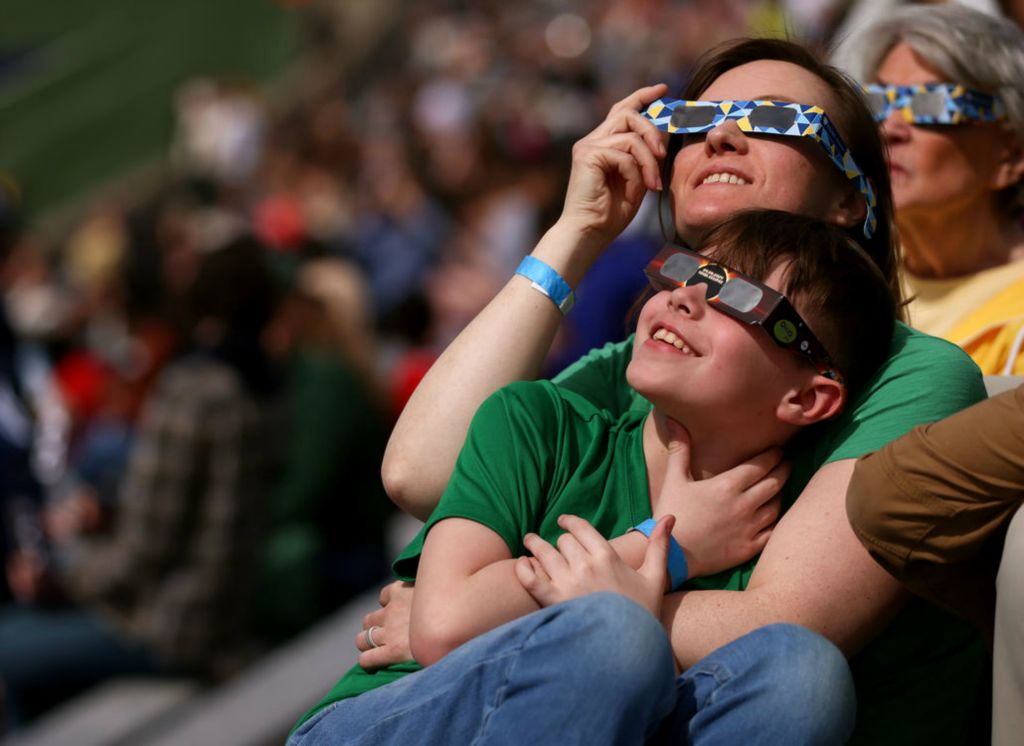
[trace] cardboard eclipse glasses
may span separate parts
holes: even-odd
[[[667,244],[650,262],[644,270],[654,290],[672,290],[679,287],[689,287],[701,284],[705,285],[706,300],[712,308],[746,324],[760,326],[778,347],[807,356],[818,372],[844,385],[844,378],[821,343],[787,298],[776,290],[711,258],[677,245]]]
[[[820,107],[796,103],[765,100],[740,100],[702,101],[662,98],[653,102],[641,113],[663,132],[690,134],[707,132],[728,120],[734,120],[741,131],[763,135],[808,137],[818,142],[835,166],[849,179],[855,182],[867,205],[867,212],[863,230],[865,237],[870,238],[876,229],[877,219],[875,214],[876,198],[872,185],[858,165],[833,124]]]
[[[907,123],[922,125],[956,125],[974,121],[993,122],[1005,117],[1005,106],[999,97],[968,88],[959,84],[943,83],[932,83],[905,86],[874,84],[864,86],[865,95],[876,121],[881,123],[894,111],[898,111]]]

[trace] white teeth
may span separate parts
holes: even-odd
[[[689,355],[693,352],[685,343],[672,332],[663,327],[657,330],[652,336],[652,339],[665,342],[672,345],[685,354]]]
[[[736,185],[746,185],[748,182],[743,178],[733,174],[723,172],[721,173],[715,173],[708,176],[702,181],[702,184],[725,183]]]

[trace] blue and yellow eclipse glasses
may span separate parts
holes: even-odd
[[[974,121],[991,122],[1005,118],[1005,107],[1000,97],[968,88],[962,85],[949,83],[933,83],[904,86],[875,84],[864,85],[865,94],[876,121],[881,122],[888,118],[893,111],[898,111],[907,123],[922,125],[956,125]]]
[[[651,104],[641,113],[661,130],[671,134],[691,134],[708,132],[728,120],[734,120],[741,131],[761,135],[808,137],[818,142],[830,159],[847,178],[855,182],[867,205],[867,212],[863,230],[865,237],[870,238],[876,229],[877,219],[875,213],[876,197],[870,181],[858,165],[834,125],[820,107],[790,102],[762,100],[738,100],[702,101],[661,98]]]

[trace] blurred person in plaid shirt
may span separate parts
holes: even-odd
[[[64,698],[112,676],[129,673],[186,673],[212,678],[224,677],[243,660],[250,637],[246,627],[255,571],[253,558],[261,535],[264,496],[274,462],[272,437],[279,380],[265,343],[274,317],[276,291],[260,245],[243,236],[201,256],[189,297],[192,324],[190,342],[183,354],[164,369],[143,409],[137,438],[122,479],[118,515],[111,533],[99,539],[61,579],[68,601],[58,606],[12,605],[0,610],[0,683],[9,728],[14,728]]]

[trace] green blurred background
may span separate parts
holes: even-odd
[[[23,190],[25,211],[32,216],[62,206],[88,189],[122,175],[165,151],[171,134],[174,91],[181,82],[194,75],[212,73],[239,81],[266,82],[287,65],[298,43],[299,13],[271,0],[44,0],[4,0],[0,26],[0,174],[13,176]]]

